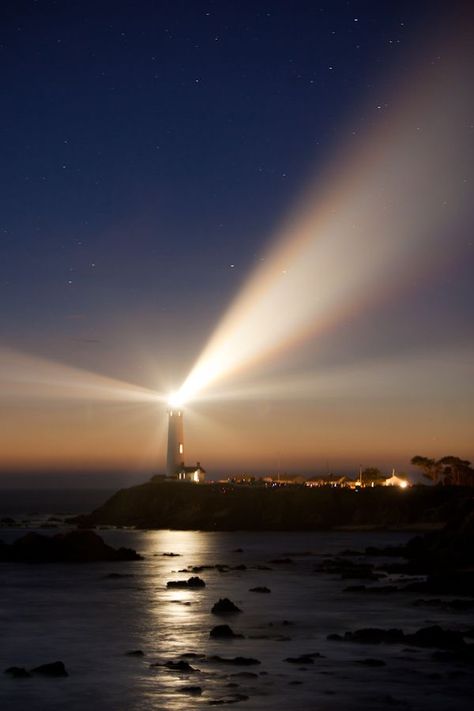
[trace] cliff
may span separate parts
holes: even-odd
[[[210,484],[200,485],[165,481],[147,483],[118,491],[99,508],[87,516],[78,517],[75,522],[84,527],[100,525],[133,526],[140,528],[198,529],[203,530],[313,530],[343,527],[405,528],[441,525],[453,517],[466,500],[472,500],[472,490],[459,487],[416,487],[406,490],[378,487],[357,492],[346,489],[291,487],[273,488]]]

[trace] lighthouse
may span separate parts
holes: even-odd
[[[183,413],[181,409],[170,408],[168,412],[168,435],[167,458],[167,476],[172,478],[176,477],[180,469],[184,463],[184,450],[183,427]]]

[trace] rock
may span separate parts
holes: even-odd
[[[210,637],[216,639],[223,639],[242,638],[244,635],[239,635],[234,633],[230,626],[226,625],[219,625],[212,628],[210,632]]]
[[[144,656],[144,652],[142,650],[138,649],[136,650],[132,650],[125,652],[126,656],[140,657]]]
[[[212,614],[221,615],[233,614],[242,612],[230,599],[226,598],[222,598],[214,604],[211,610]]]
[[[180,554],[179,554],[171,552],[165,552],[161,554],[163,555],[161,556],[166,557],[179,557],[182,555]]]
[[[232,551],[232,552],[237,553],[242,553],[244,552],[242,548],[237,548]]]
[[[314,664],[314,658],[320,658],[323,656],[319,653],[311,653],[309,654],[303,654],[298,657],[290,657],[285,659],[286,662],[294,664]]]
[[[379,667],[386,666],[386,664],[383,660],[372,658],[365,658],[367,659],[356,660],[356,664],[372,667]]]
[[[258,659],[250,658],[239,656],[232,658],[223,658],[217,655],[215,655],[208,658],[210,662],[211,661],[217,662],[225,664],[230,664],[240,666],[248,666],[262,664]]]
[[[247,570],[247,566],[244,564],[240,564],[238,565],[234,566],[230,569],[234,570],[241,571]]]
[[[63,661],[57,661],[50,663],[44,664],[32,669],[30,673],[50,677],[67,677],[68,673],[65,668]]]
[[[269,560],[270,564],[279,565],[285,565],[292,564],[295,562],[290,558],[278,558],[280,559],[275,559],[270,561]]]
[[[31,674],[23,667],[12,666],[4,670],[4,673],[12,677],[17,679],[22,678],[30,678]]]
[[[259,586],[249,589],[250,592],[261,593],[271,593],[271,591],[268,587],[264,586]]]
[[[193,667],[187,662],[183,660],[177,661],[173,661],[171,660],[164,663],[157,663],[151,666],[161,666],[173,671],[177,671],[183,673],[193,673],[199,671]]]
[[[242,694],[234,694],[234,695],[221,698],[217,699],[212,699],[209,701],[209,705],[218,705],[231,704],[239,702],[248,700],[249,696]]]
[[[92,531],[88,530],[76,530],[65,534],[61,533],[51,537],[33,532],[28,533],[16,540],[12,544],[0,546],[0,560],[11,562],[52,563],[56,562],[81,563],[104,561],[131,561],[142,560],[141,556],[131,549],[123,548],[115,549],[105,543],[102,538]]]
[[[177,689],[176,690],[177,693],[190,694],[188,695],[199,696],[202,694],[202,688],[199,686],[188,686],[184,687],[181,687]]]
[[[405,635],[404,642],[415,646],[426,647],[433,647],[445,650],[451,650],[460,648],[466,645],[463,636],[460,632],[451,630],[445,630],[436,625],[422,628],[413,634]]]
[[[186,588],[193,589],[201,588],[205,587],[205,582],[200,578],[196,576],[192,576],[186,581],[169,581],[167,584],[167,588],[171,588],[186,589]]]

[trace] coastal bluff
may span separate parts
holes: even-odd
[[[220,531],[247,530],[289,531],[326,530],[338,528],[410,529],[440,527],[453,517],[473,495],[473,488],[437,486],[416,486],[407,490],[390,487],[367,488],[357,492],[346,489],[330,488],[244,486],[228,484],[210,484],[202,485],[165,481],[151,481],[140,485],[120,490],[90,514],[77,517],[71,521],[84,528],[103,525],[128,526],[144,529],[166,529]]]

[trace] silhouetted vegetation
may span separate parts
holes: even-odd
[[[471,466],[471,462],[451,455],[443,457],[437,460],[422,456],[416,455],[411,460],[411,464],[422,469],[423,475],[434,483],[452,486],[474,486],[474,470]]]

